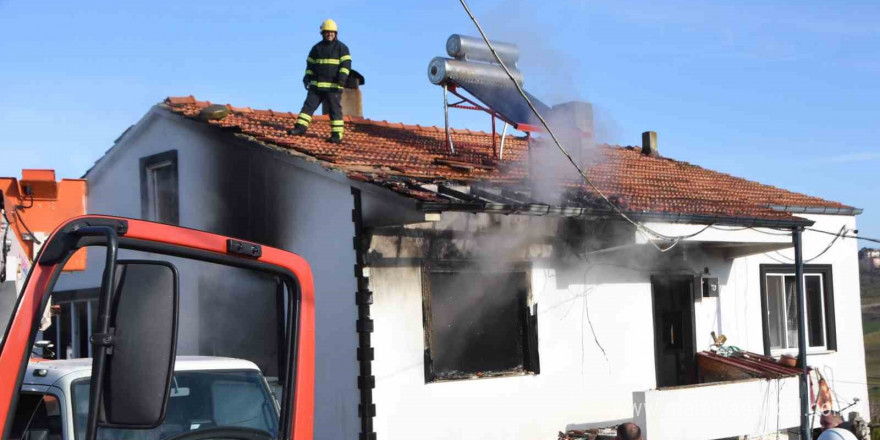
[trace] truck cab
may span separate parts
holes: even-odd
[[[99,439],[119,439],[157,440],[224,427],[247,428],[262,432],[270,439],[278,435],[278,417],[280,408],[268,383],[254,363],[242,359],[196,356],[181,356],[176,359],[171,389],[165,420],[156,428],[141,430],[111,429],[99,431]],[[14,440],[72,440],[84,438],[88,413],[88,404],[92,367],[92,359],[73,359],[30,362],[24,380],[10,438]]]
[[[171,225],[110,216],[90,215],[70,219],[58,227],[45,241],[25,281],[0,344],[0,431],[3,439],[60,440],[132,439],[193,440],[225,439],[240,440],[304,440],[312,438],[314,399],[314,287],[309,263],[296,254],[257,243]],[[52,299],[61,273],[74,254],[85,249],[102,251],[104,259],[89,259],[98,263],[94,284],[95,314],[87,318],[87,333],[74,341],[87,346],[89,359],[43,360],[32,358],[43,337],[39,324]],[[258,327],[270,343],[240,336],[225,345],[212,340],[178,350],[178,334],[213,334],[217,328],[248,329]],[[181,298],[211,318],[210,311],[201,309],[201,304],[235,309],[235,319],[215,322],[204,320],[196,324],[191,313],[180,313]],[[224,302],[223,292],[233,292],[241,300],[273,305],[252,315],[257,322],[247,322],[241,306]],[[259,369],[270,369],[276,385],[271,388]],[[193,289],[193,280],[211,288]],[[227,350],[244,350],[243,357]]]

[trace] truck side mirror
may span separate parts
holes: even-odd
[[[178,272],[174,265],[164,261],[118,260],[116,267],[116,288],[111,307],[111,330],[105,350],[107,354],[101,389],[98,425],[104,427],[129,428],[154,428],[164,421],[168,401],[176,351],[178,312]]]

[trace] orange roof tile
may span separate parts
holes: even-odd
[[[325,167],[342,171],[353,179],[375,183],[420,200],[432,201],[438,199],[436,194],[394,180],[398,178],[415,179],[421,182],[490,182],[494,184],[526,184],[528,176],[528,143],[525,137],[507,136],[502,162],[494,158],[491,133],[455,129],[451,132],[456,151],[453,155],[447,149],[444,129],[351,117],[347,117],[344,143],[337,145],[324,140],[331,134],[327,116],[315,115],[308,133],[303,136],[290,136],[285,132],[294,126],[296,114],[227,105],[231,112],[223,120],[212,120],[209,124],[238,131],[259,141],[314,158]],[[772,205],[824,208],[851,208],[846,205],[769,186],[668,158],[642,155],[639,148],[603,145],[596,148],[599,153],[585,171],[598,187],[626,211],[772,219],[792,219],[791,213],[771,209]],[[190,97],[168,97],[164,103],[169,111],[194,119],[201,109],[210,104]],[[596,196],[583,182],[568,181],[567,202],[594,201]]]

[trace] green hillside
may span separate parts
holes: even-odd
[[[866,261],[860,261],[860,276],[863,324],[867,373],[868,378],[880,378],[880,269],[875,268]],[[872,404],[880,401],[880,383],[871,383],[869,387],[869,398]],[[880,416],[875,410],[876,405],[872,405],[871,412],[871,419],[877,422]]]
[[[861,292],[863,312],[863,325],[864,333],[867,334],[880,331],[880,269],[875,268],[865,261],[860,261],[860,276]]]

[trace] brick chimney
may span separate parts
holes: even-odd
[[[343,115],[346,116],[363,117],[363,113],[362,96],[360,88],[365,82],[364,76],[355,70],[351,70],[348,80],[343,89],[341,100]],[[325,116],[329,114],[329,109],[325,103],[322,107],[322,112]]]
[[[657,136],[657,133],[652,131],[648,131],[643,133],[642,134],[642,148],[641,152],[645,155],[654,157],[658,157],[659,155]]]

